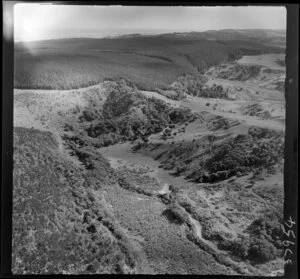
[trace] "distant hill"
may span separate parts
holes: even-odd
[[[97,84],[108,78],[113,79],[122,77],[131,79],[137,85],[139,89],[152,90],[171,84],[181,75],[187,73],[197,72],[226,60],[231,55],[255,55],[265,53],[283,53],[284,48],[273,46],[272,40],[281,42],[283,37],[277,36],[277,31],[269,32],[269,37],[263,35],[263,31],[240,31],[224,30],[216,31],[165,34],[161,35],[145,35],[135,34],[112,38],[92,39],[83,38],[75,39],[62,39],[21,43],[15,43],[15,88],[62,89],[68,89],[79,88]]]
[[[250,41],[268,46],[283,48],[287,47],[286,46],[286,30],[258,29],[226,29],[222,30],[211,30],[200,32],[194,32],[196,31],[188,32],[182,32],[168,33],[160,35],[162,37],[174,37],[186,39],[200,39],[213,40],[236,41]],[[129,35],[124,35],[130,37],[141,36],[141,34],[131,34]]]
[[[229,30],[211,31],[204,32],[204,36],[208,39],[209,37],[221,40],[244,40],[251,41],[262,44],[267,46],[271,46],[275,47],[284,48],[286,47],[286,30],[271,30],[261,29],[239,30],[231,30],[227,29]]]

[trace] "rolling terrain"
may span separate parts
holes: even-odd
[[[15,46],[15,88],[46,89],[69,89],[80,88],[98,84],[106,79],[112,79],[120,77],[128,78],[136,84],[139,89],[154,90],[165,87],[171,83],[181,74],[200,71],[204,68],[220,63],[230,55],[262,54],[271,52],[284,53],[284,48],[276,45],[272,46],[267,46],[259,42],[254,42],[255,38],[251,37],[246,40],[244,35],[235,34],[231,40],[221,40],[222,36],[214,36],[214,41],[201,33],[196,36],[192,33],[186,34],[170,34],[150,36],[140,36],[94,39],[65,39],[35,42],[23,44],[18,42]],[[282,38],[280,32],[275,38]]]
[[[285,126],[284,68],[282,50],[279,46],[271,47],[264,40],[248,45],[257,51],[255,56],[241,56],[244,50],[241,37],[245,35],[244,31],[223,43],[196,34],[185,36],[177,34],[113,39],[73,40],[72,51],[77,54],[73,65],[70,60],[72,56],[65,51],[71,42],[65,40],[34,43],[30,48],[31,54],[17,46],[14,100],[14,188],[13,233],[13,274],[42,274],[53,273],[76,274],[114,273],[131,274],[200,274],[266,276],[283,273],[283,253],[281,224],[283,215],[283,154]],[[236,52],[240,54],[230,59],[228,55]],[[155,65],[154,76],[150,65]],[[106,77],[107,69],[112,72]]]

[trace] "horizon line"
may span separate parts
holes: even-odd
[[[217,29],[195,30],[185,30],[187,31],[182,30],[174,31],[177,29],[167,29],[171,31],[170,32],[160,33],[143,33],[135,32],[131,33],[121,34],[116,34],[106,35],[95,37],[87,37],[83,36],[77,37],[61,37],[45,39],[27,40],[16,40],[14,37],[14,43],[28,43],[32,42],[51,41],[55,40],[74,39],[115,39],[119,37],[121,37],[133,35],[150,36],[154,36],[172,34],[176,33],[180,34],[189,33],[202,33],[216,31],[228,31],[226,30],[235,31],[255,30],[282,31],[287,31],[286,28],[282,29],[262,28],[248,28],[236,29],[230,28],[226,28],[224,29]],[[106,29],[111,30],[116,29],[118,28],[83,28],[80,30],[102,30]],[[161,29],[156,29],[145,28],[136,30],[149,30],[156,31],[163,30]],[[120,29],[123,30],[131,30],[131,28],[126,28],[124,29]],[[65,30],[69,29],[73,29],[71,28],[64,28]]]

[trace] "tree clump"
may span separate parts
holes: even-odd
[[[116,83],[103,106],[103,113],[94,121],[86,129],[88,136],[99,140],[98,141],[100,146],[107,146],[121,141],[142,139],[144,142],[148,142],[147,138],[150,134],[161,132],[163,129],[176,124],[181,124],[194,118],[194,116],[189,109],[173,108],[161,100],[152,97],[147,99],[145,96],[136,89],[135,85],[128,81],[122,80]]]

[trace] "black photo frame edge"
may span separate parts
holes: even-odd
[[[170,2],[106,1],[47,1],[46,3],[69,5],[111,5],[115,4],[122,5],[165,6],[174,6],[178,5],[191,6],[213,6],[217,5],[224,6],[245,6],[250,5],[273,6],[285,6],[287,13],[287,40],[286,63],[287,67],[285,88],[286,104],[286,125],[285,148],[284,183],[284,220],[291,218],[297,222],[298,218],[298,94],[299,40],[299,4],[261,3],[240,3],[234,2],[230,3],[204,2]],[[0,243],[0,276],[8,278],[27,277],[51,277],[49,276],[27,275],[20,276],[11,274],[12,232],[12,208],[13,162],[13,99],[14,65],[14,47],[13,36],[9,38],[5,38],[3,33],[2,54],[2,135],[1,158],[1,209],[0,214],[1,218]],[[293,247],[292,264],[286,265],[284,278],[297,278],[298,272],[297,266],[298,244],[298,224],[296,223],[295,235],[297,244]],[[3,1],[2,4],[3,13],[12,18],[13,18],[13,6],[17,3],[24,3],[25,1]],[[13,25],[7,26],[9,34],[13,34]],[[26,1],[29,3],[39,3],[43,1]],[[86,277],[104,277],[101,275],[85,276]],[[210,278],[219,276],[200,276]],[[79,277],[74,274],[67,277]],[[175,277],[168,275],[163,277]],[[144,277],[139,274],[138,277]]]

